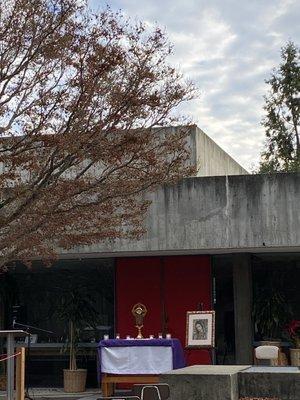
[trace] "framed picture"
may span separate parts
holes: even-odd
[[[187,311],[186,332],[186,347],[193,348],[207,348],[215,346],[215,311]]]

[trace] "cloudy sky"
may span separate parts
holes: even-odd
[[[300,45],[300,0],[107,0],[107,4],[114,10],[121,10],[128,16],[145,22],[152,26],[156,24],[166,29],[169,37],[174,46],[172,61],[187,77],[192,79],[200,90],[200,98],[185,106],[185,113],[192,117],[193,121],[248,170],[257,165],[264,138],[264,133],[260,123],[263,113],[263,96],[267,90],[267,86],[264,82],[270,75],[272,68],[276,67],[280,61],[280,49],[289,39]],[[100,9],[104,6],[102,0],[88,0],[95,9]]]

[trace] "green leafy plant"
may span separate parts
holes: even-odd
[[[76,287],[65,291],[61,297],[60,305],[58,311],[59,318],[65,322],[68,327],[68,336],[67,347],[69,351],[69,370],[77,370],[77,360],[76,358],[78,350],[78,344],[82,333],[85,328],[94,328],[100,316],[94,306],[94,301],[92,297],[88,292],[87,288],[83,287]]]
[[[288,304],[283,293],[278,285],[277,286],[275,280],[271,280],[269,287],[256,286],[254,290],[253,317],[256,329],[264,340],[277,339],[281,339],[283,330],[289,318],[290,312]]]

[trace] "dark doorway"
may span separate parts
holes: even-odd
[[[80,350],[78,358],[78,368],[88,368],[87,387],[97,387],[96,344],[104,334],[114,334],[114,259],[86,259],[84,260],[60,260],[48,268],[44,266],[39,262],[34,262],[30,269],[23,265],[19,264],[0,277],[0,292],[3,310],[2,329],[11,327],[13,311],[13,306],[18,306],[16,314],[17,322],[53,332],[53,334],[30,328],[30,332],[36,335],[34,343],[30,344],[27,359],[27,378],[29,386],[36,386],[45,387],[50,386],[59,387],[63,385],[63,369],[68,367],[68,356],[65,345],[68,335],[68,324],[60,319],[58,311],[62,303],[62,296],[67,296],[70,290],[76,289],[77,293],[88,294],[89,298],[97,312],[95,323],[95,330],[88,327],[80,334]]]
[[[217,364],[235,364],[235,338],[234,315],[233,277],[232,268],[232,257],[229,255],[213,256],[213,299],[214,309],[216,313],[216,360]]]

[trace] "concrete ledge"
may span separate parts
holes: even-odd
[[[271,397],[278,398],[281,400],[300,400],[300,370],[296,367],[252,367],[239,373],[238,375],[240,397]]]
[[[185,399],[190,400],[238,400],[239,396],[238,385],[238,373],[251,366],[196,366],[188,367],[176,370],[160,375],[160,381],[165,382],[169,384],[171,393],[170,400],[181,400]]]
[[[286,367],[242,366],[210,366],[196,365],[176,370],[160,375],[160,381],[169,383],[171,395],[170,400],[237,400],[240,398],[277,398],[281,400],[300,400],[300,369],[297,367]]]

